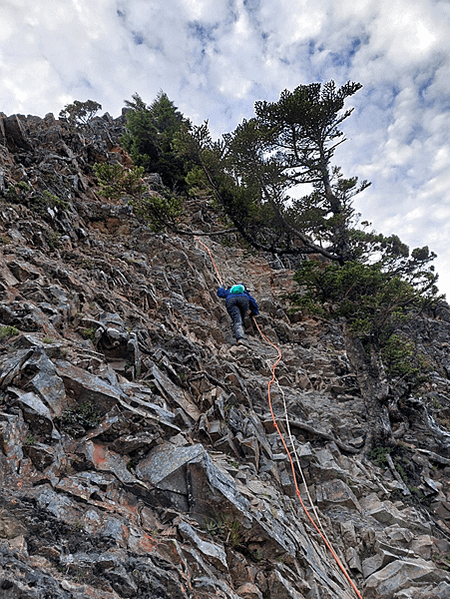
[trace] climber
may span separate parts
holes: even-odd
[[[259,313],[257,302],[250,294],[247,290],[244,284],[237,284],[227,288],[220,287],[217,292],[218,297],[225,299],[227,311],[232,319],[234,331],[237,343],[241,343],[245,340],[244,323],[244,318],[248,312],[253,316]]]

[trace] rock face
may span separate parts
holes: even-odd
[[[151,233],[134,215],[125,200],[119,205],[106,203],[98,194],[92,167],[98,161],[129,163],[118,144],[123,119],[97,118],[82,132],[72,131],[48,114],[45,118],[0,115],[0,598],[4,599],[122,599],[228,598],[233,599],[353,599],[358,596],[343,569],[365,599],[442,599],[450,597],[450,422],[449,371],[450,319],[448,305],[415,323],[417,343],[434,370],[418,396],[403,397],[405,419],[392,423],[404,472],[387,459],[378,465],[369,459],[364,442],[370,425],[359,375],[348,350],[350,341],[338,324],[290,315],[286,294],[293,289],[292,270],[273,266],[267,256],[248,256],[236,241],[231,248],[217,242],[217,236],[203,237],[225,282],[244,279],[261,306],[258,323],[269,341],[248,321],[246,345],[235,345],[227,313],[215,293],[219,283],[205,248],[193,237]],[[214,228],[214,219],[200,202],[190,217],[194,227]],[[275,424],[269,408],[267,388],[278,353],[275,343],[282,353],[271,392]],[[286,448],[295,460],[295,480]],[[320,537],[322,530],[338,561]]]

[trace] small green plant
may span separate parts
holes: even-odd
[[[144,172],[144,167],[134,167],[127,169],[120,164],[98,163],[94,165],[94,171],[99,182],[100,186],[100,194],[110,200],[117,201],[125,196],[132,197],[141,197],[145,190],[145,185],[142,179]]]
[[[433,409],[438,410],[442,410],[443,408],[442,404],[436,399],[434,398],[433,397],[432,402]]]
[[[57,208],[67,210],[69,206],[67,202],[61,199],[57,196],[47,190],[44,190],[41,197],[38,196],[38,201],[48,207]]]
[[[30,434],[28,434],[25,439],[25,445],[32,445],[36,442],[34,437]]]
[[[9,325],[0,328],[0,340],[4,341],[10,338],[19,334],[19,330],[16,327]]]
[[[95,335],[96,329],[92,327],[93,328],[83,328],[79,329],[80,335],[86,340],[91,340],[93,344],[94,342],[95,344]]]
[[[6,193],[6,197],[7,201],[16,203],[20,201],[20,193],[18,189],[15,185],[10,185]]]
[[[370,460],[374,462],[378,466],[384,468],[388,466],[387,456],[391,453],[391,447],[376,447],[369,452],[368,456]]]
[[[218,536],[225,544],[229,544],[234,547],[237,547],[242,545],[244,541],[243,529],[241,523],[230,515],[224,514],[215,517],[205,523],[205,529],[209,534]]]
[[[395,463],[395,468],[401,477],[404,482],[407,483],[407,476],[403,468],[399,463]]]
[[[408,488],[411,493],[415,499],[417,501],[422,504],[429,504],[429,500],[420,489],[412,485],[407,485]]]
[[[80,531],[84,530],[84,526],[83,522],[78,519],[75,522],[74,526],[76,530]]]
[[[161,192],[151,192],[140,197],[131,199],[130,203],[133,207],[136,214],[145,221],[153,232],[161,232],[167,227],[175,227],[177,220],[181,216],[183,202],[182,197],[173,193],[164,188]]]
[[[51,250],[53,250],[59,247],[60,245],[61,235],[59,232],[52,230],[48,230],[50,231],[45,231],[44,235],[47,242]]]
[[[98,424],[98,414],[96,409],[94,403],[90,401],[86,401],[78,406],[64,410],[60,418],[61,428],[67,432],[76,434],[80,432],[80,428],[85,429],[95,428]]]
[[[430,368],[426,360],[422,355],[417,353],[416,347],[413,341],[406,340],[400,334],[393,333],[386,341],[380,351],[380,354],[386,369],[388,376],[392,379],[397,378],[401,378],[407,381],[414,386],[426,381],[428,372]]]
[[[51,337],[44,337],[43,339],[43,343],[47,344],[51,344],[55,342],[55,341],[56,340]]]
[[[435,553],[432,555],[432,559],[438,566],[438,567],[446,571],[450,571],[450,555],[448,554],[443,554]]]

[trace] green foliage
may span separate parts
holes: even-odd
[[[227,514],[221,514],[207,521],[205,525],[205,530],[210,534],[218,537],[226,544],[228,544],[235,548],[244,545],[244,530],[241,524],[238,520]]]
[[[380,354],[388,376],[390,379],[399,378],[410,381],[415,381],[416,385],[426,381],[430,367],[424,357],[418,353],[414,342],[404,338],[399,334],[393,333],[386,341],[380,351]]]
[[[83,328],[79,329],[80,335],[84,338],[82,339],[93,341],[91,342],[95,344],[95,335],[96,329],[92,327],[90,328]]]
[[[15,327],[10,325],[8,325],[0,327],[0,341],[4,341],[9,339],[10,338],[19,334],[19,330]]]
[[[316,246],[316,252],[325,247],[336,259],[345,260],[347,252],[347,232],[354,213],[349,200],[368,186],[367,182],[358,185],[356,177],[344,179],[339,168],[331,165],[336,147],[345,141],[340,125],[351,114],[353,109],[344,110],[345,101],[363,87],[358,83],[349,82],[337,89],[334,81],[323,84],[300,85],[293,91],[283,90],[277,102],[260,101],[255,103],[256,117],[239,125],[234,132],[225,137],[228,155],[234,175],[247,190],[251,190],[253,197],[264,205],[269,204],[272,209],[272,218],[282,228],[287,229],[306,246]],[[304,184],[312,185],[313,192],[299,199],[291,199],[288,194],[291,189]]]
[[[187,180],[192,193],[210,193],[219,204],[247,242],[260,249],[278,253],[301,254],[321,253],[331,259],[345,261],[348,254],[348,233],[354,214],[350,199],[365,189],[369,183],[358,184],[356,177],[345,179],[338,168],[331,164],[336,147],[345,140],[339,126],[351,114],[352,109],[344,110],[345,101],[361,88],[360,84],[350,82],[338,89],[333,81],[323,84],[301,85],[292,92],[284,89],[277,103],[255,102],[255,117],[244,121],[231,133],[224,135],[222,141],[213,142],[206,123],[199,127],[191,127],[180,132],[176,139],[177,150],[193,164]],[[304,184],[313,187],[313,192],[301,198],[293,199],[289,194],[291,189]]]
[[[125,196],[138,197],[142,195],[145,189],[145,186],[142,180],[144,169],[143,167],[134,167],[130,169],[126,169],[119,164],[98,163],[94,165],[94,171],[99,182],[100,186],[100,194],[110,200],[117,201]]]
[[[152,231],[159,232],[168,227],[174,227],[182,212],[182,197],[163,188],[159,192],[153,191],[148,191],[142,179],[144,172],[144,167],[138,166],[131,169],[126,169],[119,164],[111,164],[104,163],[93,166],[101,187],[100,193],[109,199],[117,200],[126,196],[136,215],[145,221]]]
[[[9,186],[5,195],[7,201],[10,202],[19,204],[23,202],[25,198],[29,195],[29,186],[25,183],[23,186],[21,181],[20,183],[9,185]]]
[[[276,248],[277,239],[282,235],[282,231],[274,228],[270,229],[264,223],[263,218],[275,218],[274,214],[268,215],[271,210],[270,205],[260,209],[255,201],[250,190],[238,184],[232,174],[224,143],[220,141],[213,141],[206,121],[201,126],[192,126],[181,128],[174,140],[174,148],[179,156],[190,166],[186,179],[190,186],[189,194],[210,199],[211,206],[221,208],[246,241],[256,249]]]
[[[69,209],[69,203],[48,189],[32,189],[24,180],[9,186],[6,195],[6,200],[16,204],[26,205],[36,212],[41,216],[45,217],[49,217],[49,208],[54,211],[65,210]],[[51,187],[54,183],[49,175],[46,183]]]
[[[44,233],[44,237],[51,250],[53,250],[59,247],[60,243],[61,235],[60,233],[51,229],[45,232]]]
[[[160,92],[151,105],[147,106],[136,92],[132,97],[133,101],[125,101],[129,109],[126,116],[126,132],[121,140],[124,147],[129,153],[134,163],[138,166],[142,166],[146,172],[155,172],[160,174],[164,184],[174,189],[183,189],[185,185],[184,178],[186,173],[183,161],[173,151],[173,140],[180,128],[186,125],[187,121],[164,92]]]
[[[388,466],[387,456],[391,453],[392,448],[388,447],[376,447],[370,451],[368,455],[369,459],[374,462],[378,466],[384,468]]]
[[[76,128],[86,126],[88,126],[91,120],[102,107],[100,103],[90,100],[83,102],[76,100],[71,104],[67,104],[59,114],[59,119],[67,122],[72,127]]]
[[[329,310],[332,315],[345,317],[349,322],[351,331],[362,337],[368,337],[384,342],[414,309],[418,310],[440,299],[435,283],[436,276],[412,258],[412,262],[406,262],[403,269],[399,268],[392,270],[392,265],[386,266],[384,261],[367,264],[355,261],[347,262],[341,266],[334,262],[325,266],[315,261],[304,261],[294,277],[295,281],[305,289],[301,295],[304,299],[329,305]]]
[[[75,436],[82,434],[84,430],[96,427],[98,424],[98,414],[94,404],[92,401],[87,401],[77,406],[65,409],[60,418],[60,424],[62,429]]]
[[[429,305],[441,299],[434,284],[436,276],[423,265],[429,255],[426,251],[413,252],[409,262],[403,254],[400,262],[388,258],[372,264],[365,264],[355,261],[347,262],[341,266],[336,263],[324,265],[314,261],[305,261],[294,277],[302,289],[300,293],[292,298],[296,304],[306,307],[317,305],[324,315],[328,313],[331,317],[345,317],[350,332],[368,344],[378,352],[390,380],[401,379],[412,388],[426,381],[428,367],[424,358],[418,354],[414,342],[405,338],[400,332],[402,325]],[[398,268],[393,267],[394,262]]]
[[[35,200],[37,204],[54,208],[62,209],[66,210],[69,206],[65,200],[61,200],[58,196],[52,193],[47,190],[43,190],[42,195],[37,195]]]
[[[182,213],[183,202],[182,197],[167,190],[162,189],[161,193],[153,192],[148,193],[140,197],[132,198],[130,202],[133,207],[136,214],[145,221],[153,232],[162,232],[166,227],[173,228],[176,226],[178,219]]]

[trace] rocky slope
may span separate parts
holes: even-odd
[[[352,345],[340,324],[290,314],[287,293],[293,289],[292,270],[248,251],[229,235],[223,243],[217,235],[197,237],[150,233],[126,204],[109,204],[99,197],[92,168],[98,161],[129,163],[117,142],[123,119],[97,118],[82,132],[72,131],[49,115],[44,118],[0,115],[0,599],[170,598],[329,599],[429,599],[450,597],[450,410],[449,377],[450,314],[446,305],[415,323],[414,334],[433,371],[419,396],[403,396],[401,410],[390,410],[397,446],[394,460],[382,447],[370,460],[365,442],[372,423],[368,415],[369,387]],[[254,323],[247,323],[248,345],[235,346],[224,305],[215,295],[219,280],[214,265],[225,282],[245,280],[260,304],[261,336]],[[215,219],[200,201],[189,208],[190,228],[206,233],[215,231]],[[274,363],[276,377],[270,389],[276,426],[267,399]],[[286,448],[294,460],[298,494]],[[327,539],[342,569],[320,535]]]

